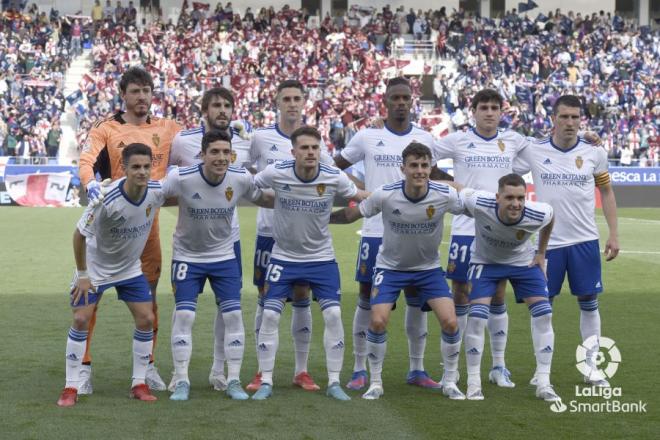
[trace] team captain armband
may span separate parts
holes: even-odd
[[[607,185],[611,183],[611,180],[609,172],[604,172],[594,176],[595,178],[595,185],[599,187]]]

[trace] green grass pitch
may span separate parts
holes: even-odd
[[[1,251],[0,280],[0,333],[2,337],[0,419],[0,439],[114,438],[129,439],[281,438],[286,439],[346,438],[390,439],[421,438],[527,439],[536,436],[567,439],[658,438],[660,431],[659,364],[658,336],[660,329],[657,275],[660,271],[660,209],[620,209],[620,240],[623,252],[615,261],[604,264],[605,293],[600,300],[604,335],[615,340],[623,358],[612,385],[621,387],[623,396],[614,398],[624,402],[647,402],[646,414],[553,413],[549,404],[536,399],[528,382],[534,370],[528,311],[509,296],[510,332],[506,361],[517,385],[514,389],[500,389],[484,383],[484,402],[450,401],[439,394],[406,385],[407,350],[402,311],[395,311],[390,325],[388,349],[384,370],[385,395],[378,401],[365,401],[352,391],[352,402],[334,402],[321,392],[311,393],[292,387],[293,354],[289,330],[290,312],[288,307],[281,325],[281,342],[276,364],[274,396],[266,402],[234,402],[209,388],[207,380],[212,354],[212,326],[214,307],[209,289],[202,295],[194,333],[190,402],[170,402],[167,393],[158,393],[159,401],[151,405],[129,400],[132,322],[128,311],[111,290],[103,300],[93,346],[94,366],[94,395],[82,398],[73,409],[60,409],[54,404],[64,383],[64,347],[71,316],[67,303],[68,287],[74,266],[70,240],[81,209],[40,209],[0,208]],[[564,401],[605,402],[603,398],[575,397],[575,387],[582,382],[575,365],[575,350],[579,340],[577,303],[566,290],[555,303],[554,322],[556,341],[552,381]],[[349,378],[352,366],[351,323],[358,290],[353,278],[359,224],[332,227],[335,248],[342,275],[343,311],[347,345],[342,382]],[[160,330],[155,359],[166,382],[172,367],[169,343],[173,305],[168,270],[176,211],[169,207],[160,214],[164,268],[159,290]],[[253,342],[253,319],[256,291],[251,282],[256,209],[241,208],[244,277],[243,306],[247,343],[242,372],[242,383],[248,383],[257,366]],[[310,374],[325,388],[326,377],[322,337],[322,319],[315,305]],[[436,380],[440,378],[439,325],[430,315],[425,367]],[[483,378],[490,366],[490,354],[484,355]],[[605,228],[604,219],[599,216],[599,227]],[[441,249],[445,261],[446,242]]]

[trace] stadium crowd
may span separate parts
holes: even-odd
[[[70,41],[83,32],[77,19],[70,17],[60,17],[56,10],[51,10],[49,14],[40,10],[34,3],[23,12],[13,9],[3,12],[0,21],[0,155],[27,157],[53,157],[57,155],[61,134],[60,117],[64,108],[63,82],[65,73],[70,64],[73,53],[77,51]]]
[[[396,10],[352,7],[345,16],[317,19],[302,9],[247,8],[242,15],[229,4],[218,3],[214,11],[197,2],[192,9],[185,3],[177,22],[158,20],[147,26],[138,26],[135,6],[107,1],[104,7],[98,1],[90,13],[94,21],[93,71],[82,80],[80,97],[74,102],[79,121],[78,137],[80,146],[93,121],[121,108],[120,98],[115,94],[118,78],[130,65],[145,64],[155,75],[158,92],[152,111],[156,114],[171,117],[188,127],[199,124],[201,92],[216,84],[231,85],[237,97],[238,116],[255,126],[269,125],[276,119],[272,103],[277,83],[291,77],[299,77],[309,90],[305,111],[307,123],[318,126],[329,144],[340,150],[360,126],[381,113],[386,68],[396,73],[396,62],[389,58],[391,44],[402,44],[401,34],[412,34],[412,38],[433,40],[439,56],[456,60],[457,72],[438,72],[433,84],[437,107],[432,113],[445,113],[453,131],[469,124],[469,97],[482,87],[494,87],[508,100],[502,125],[531,136],[547,136],[551,126],[549,109],[561,93],[576,93],[584,98],[584,125],[599,133],[606,143],[613,163],[647,166],[660,164],[658,129],[660,91],[658,87],[660,39],[657,31],[641,28],[609,14],[540,13],[535,17],[510,11],[497,21],[459,11],[448,12],[443,8],[433,11]],[[70,62],[70,53],[79,51],[77,22],[30,7],[26,14],[5,13],[2,23],[0,91],[3,121],[0,127],[5,153],[18,155],[26,149],[17,146],[26,139],[35,144],[27,150],[44,155],[51,123],[63,109],[62,74]],[[419,100],[413,107],[416,116],[423,114]],[[411,83],[420,92],[421,76]],[[40,111],[19,112],[17,108],[36,109]]]

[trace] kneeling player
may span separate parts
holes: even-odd
[[[88,333],[89,324],[95,309],[105,291],[113,287],[132,313],[135,323],[133,342],[133,370],[131,390],[131,397],[144,401],[156,400],[145,383],[145,379],[153,343],[153,327],[154,317],[150,287],[141,269],[140,256],[144,248],[158,209],[165,202],[160,182],[150,180],[152,153],[148,146],[138,143],[129,145],[122,150],[122,160],[126,177],[112,184],[102,203],[86,209],[74,234],[74,254],[77,268],[71,291],[71,304],[74,315],[66,345],[66,384],[57,404],[64,407],[73,406],[77,400],[81,366]]]
[[[552,207],[546,203],[525,202],[525,181],[517,174],[508,174],[499,179],[497,194],[467,188],[460,192],[466,213],[475,219],[475,240],[473,244],[469,275],[472,286],[470,294],[470,308],[465,337],[465,347],[468,376],[467,399],[472,400],[483,400],[480,373],[484,342],[484,330],[488,319],[490,303],[501,280],[508,280],[512,285],[517,301],[526,303],[531,314],[531,324],[533,344],[537,365],[537,381],[536,396],[547,401],[561,400],[550,383],[551,364],[554,347],[554,334],[552,324],[552,308],[548,298],[548,292],[545,274],[545,253],[554,221]],[[529,238],[539,230],[538,252],[535,253]]]
[[[332,223],[350,223],[362,217],[372,217],[382,212],[384,228],[383,241],[378,252],[371,296],[371,318],[367,336],[368,358],[371,375],[371,385],[362,398],[372,400],[377,399],[384,394],[381,375],[386,349],[387,334],[386,329],[393,304],[397,301],[401,290],[409,286],[415,287],[419,295],[422,308],[433,310],[442,327],[441,350],[445,369],[443,387],[443,393],[451,399],[462,400],[466,397],[456,386],[458,364],[461,340],[458,329],[453,299],[441,268],[438,250],[443,235],[443,218],[446,211],[458,214],[463,212],[462,205],[455,189],[446,185],[428,181],[433,163],[431,152],[425,145],[413,142],[402,151],[404,180],[378,188],[372,195],[358,206],[337,211],[331,217]]]
[[[201,164],[172,170],[163,184],[166,197],[177,197],[179,209],[178,221],[173,241],[172,282],[176,302],[171,340],[175,372],[173,380],[174,390],[170,400],[188,400],[190,388],[188,371],[192,350],[192,328],[194,323],[198,295],[202,292],[207,278],[210,282],[218,305],[222,312],[222,321],[224,325],[224,348],[228,369],[226,394],[234,400],[245,400],[249,397],[241,387],[239,378],[244,349],[245,338],[240,299],[242,280],[238,258],[235,254],[232,221],[238,200],[243,197],[261,206],[272,206],[273,198],[272,191],[265,192],[255,187],[252,176],[246,169],[230,167],[232,152],[231,139],[226,131],[214,130],[204,134],[201,144]]]

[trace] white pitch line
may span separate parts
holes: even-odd
[[[619,252],[623,254],[643,254],[656,255],[660,255],[660,251],[634,251],[620,250]]]
[[[619,217],[618,220],[632,223],[647,224],[660,225],[660,220],[644,219],[633,218],[623,217]],[[597,222],[602,223],[606,223],[606,221],[604,217],[600,216],[597,217]]]

